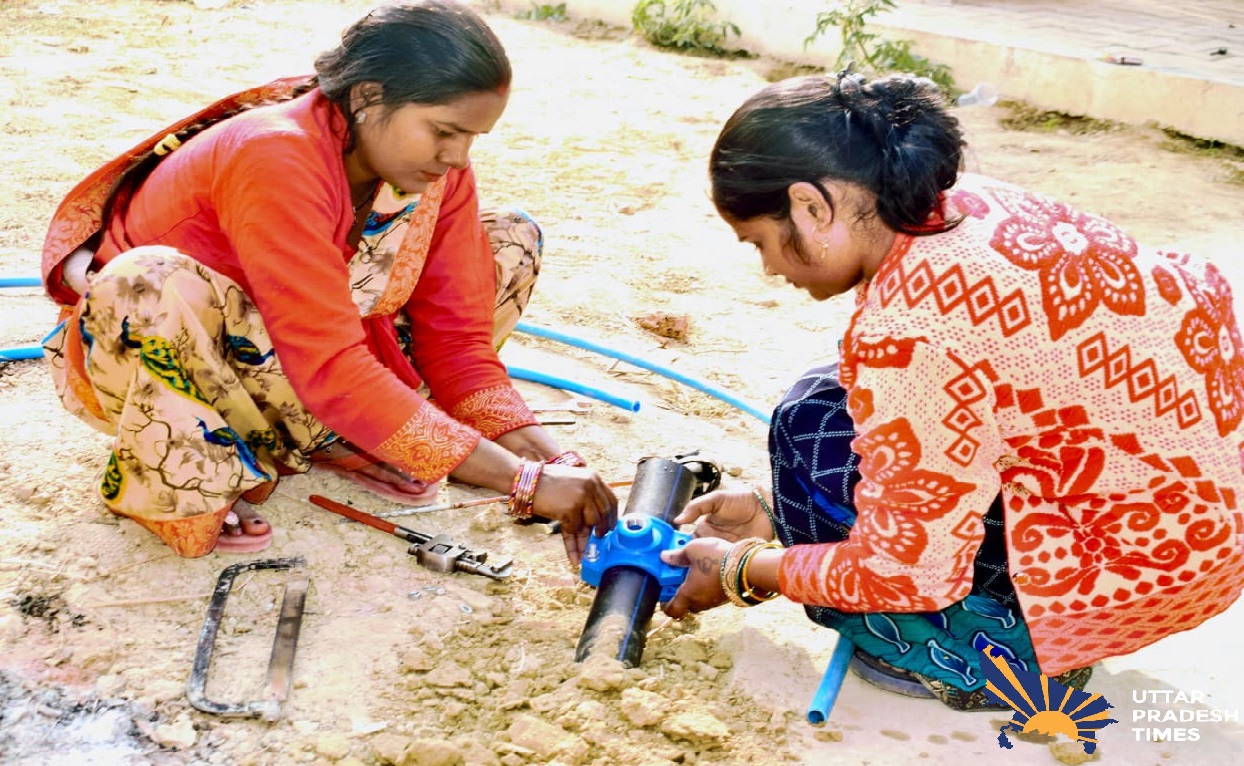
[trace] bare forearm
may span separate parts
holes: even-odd
[[[509,493],[519,466],[519,458],[503,447],[486,439],[480,439],[476,447],[470,454],[451,474],[452,478],[463,483],[489,488],[502,493]]]
[[[560,450],[550,434],[543,427],[532,425],[519,428],[496,437],[496,443],[518,456],[536,460],[548,460],[558,455]]]

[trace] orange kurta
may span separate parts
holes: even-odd
[[[120,252],[144,245],[170,245],[241,285],[260,311],[278,359],[299,399],[321,422],[341,436],[425,481],[440,479],[466,458],[482,434],[490,438],[536,421],[511,384],[492,343],[495,282],[494,259],[481,223],[472,170],[452,171],[423,195],[404,240],[366,255],[386,261],[384,289],[363,305],[347,239],[353,220],[342,156],[346,128],[340,112],[316,89],[291,101],[252,109],[211,127],[162,160],[134,196],[123,220],[116,221],[99,246],[96,262],[107,263]],[[100,195],[85,183],[66,200],[53,224],[44,264],[51,294],[66,303],[72,300],[59,286],[57,260],[85,237],[83,222]],[[413,369],[395,350],[392,315],[404,309],[411,319]],[[275,82],[256,92],[277,96],[292,80]],[[414,389],[425,381],[440,407],[432,405]]]
[[[899,238],[860,299],[843,347],[842,380],[856,427],[861,480],[855,491],[858,520],[843,543],[794,547],[783,554],[780,589],[793,600],[856,612],[919,612],[941,609],[967,595],[983,530],[981,518],[999,492],[1005,504],[1009,570],[1043,671],[1052,675],[1107,657],[1125,654],[1226,610],[1244,587],[1241,448],[1244,443],[1244,351],[1227,284],[1212,267],[1190,256],[1144,249],[1107,221],[992,179],[968,175],[946,196],[947,212],[967,218],[947,234]]]

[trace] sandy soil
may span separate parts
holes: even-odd
[[[1052,763],[1055,753],[1038,740],[998,756],[995,716],[956,716],[929,703],[893,699],[850,678],[829,726],[813,729],[802,718],[834,639],[808,625],[797,606],[776,602],[747,612],[721,610],[672,626],[656,618],[641,667],[629,671],[608,662],[573,663],[573,653],[594,595],[566,566],[559,542],[542,527],[514,527],[496,505],[406,518],[406,525],[518,560],[513,577],[503,582],[422,570],[394,537],[334,517],[305,501],[314,492],[378,513],[395,506],[334,477],[311,475],[285,480],[263,511],[277,528],[270,556],[305,556],[312,581],[289,701],[279,722],[227,720],[193,711],[184,691],[208,596],[222,569],[239,558],[175,559],[149,534],[104,512],[92,490],[108,441],[61,410],[41,361],[0,365],[0,760],[6,763],[420,764],[897,763]],[[720,123],[776,69],[772,61],[693,58],[662,53],[621,31],[589,23],[532,24],[495,12],[489,18],[509,48],[518,75],[511,105],[496,133],[478,141],[474,159],[486,201],[519,203],[546,225],[546,266],[528,319],[653,360],[726,389],[766,411],[801,371],[829,355],[849,318],[847,298],[819,304],[760,273],[756,257],[715,218],[706,196],[705,158]],[[161,125],[226,92],[299,71],[370,3],[325,0],[233,2],[212,10],[187,2],[7,1],[0,8],[0,189],[0,275],[35,275],[45,224],[60,196],[95,166]],[[1084,134],[1012,132],[998,126],[1007,111],[999,107],[962,111],[972,144],[971,169],[1037,188],[1114,219],[1142,240],[1192,246],[1224,262],[1241,229],[1244,193],[1217,159],[1164,149],[1165,136],[1140,128]],[[728,470],[727,482],[766,480],[765,429],[755,417],[665,378],[555,343],[517,334],[502,354],[508,363],[566,376],[642,401],[636,415],[598,402],[551,429],[614,480],[632,479],[639,458],[701,449]],[[262,682],[284,580],[264,572],[239,578],[223,622],[208,695],[226,701],[254,698]],[[3,291],[0,347],[34,344],[54,324],[54,308],[34,289]],[[640,328],[634,317],[657,311],[689,318],[689,339],[670,342]],[[567,394],[524,383],[535,404],[565,405]],[[441,497],[452,500],[483,496],[480,490],[451,484]],[[1170,754],[1149,749],[1151,762],[1178,763]]]

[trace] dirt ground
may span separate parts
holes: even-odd
[[[314,492],[378,513],[395,506],[333,476],[286,478],[263,510],[277,530],[267,556],[305,556],[311,581],[290,696],[280,721],[228,720],[194,711],[184,697],[195,645],[215,578],[239,557],[174,558],[149,534],[104,512],[92,490],[108,441],[60,409],[42,361],[0,364],[0,762],[15,764],[435,764],[882,763],[999,763],[990,716],[950,718],[951,728],[921,726],[918,703],[890,701],[851,680],[828,727],[812,728],[803,715],[834,639],[809,627],[797,606],[777,601],[744,614],[727,608],[676,625],[654,618],[642,665],[629,671],[608,662],[572,662],[593,594],[566,565],[560,543],[542,527],[514,527],[496,505],[404,518],[404,524],[518,561],[507,582],[422,570],[395,537],[335,518],[305,501]],[[760,272],[758,259],[715,217],[706,194],[705,160],[719,125],[777,66],[773,61],[695,58],[660,52],[623,31],[589,23],[537,23],[489,12],[516,66],[515,91],[500,126],[477,143],[474,159],[485,201],[518,203],[545,225],[545,269],[527,318],[702,378],[766,412],[801,371],[829,357],[849,317],[849,298],[817,303]],[[46,222],[62,194],[97,165],[164,124],[226,93],[278,76],[301,72],[371,3],[319,0],[194,3],[147,0],[5,0],[0,15],[0,276],[35,275]],[[1217,158],[1172,149],[1155,129],[1019,132],[1000,127],[1003,107],[961,110],[972,147],[970,169],[1036,188],[1113,219],[1143,241],[1189,247],[1225,262],[1244,222],[1244,186],[1229,183],[1232,168]],[[700,449],[727,469],[727,482],[766,481],[765,428],[756,418],[679,383],[601,356],[519,334],[503,350],[506,362],[568,377],[641,401],[635,415],[599,402],[550,429],[613,480],[631,479],[639,459]],[[223,702],[253,698],[261,687],[284,580],[275,573],[240,577],[223,621],[208,695]],[[36,288],[0,292],[0,348],[35,344],[54,323],[54,309]],[[687,316],[688,340],[668,341],[640,328],[634,318],[654,311]],[[568,394],[523,383],[535,405],[564,406]],[[450,484],[443,500],[485,496],[477,489]],[[859,700],[876,700],[896,715],[868,718]]]

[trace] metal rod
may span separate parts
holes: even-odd
[[[311,495],[308,499],[312,503],[324,509],[388,533],[413,543],[423,543],[432,539],[430,535],[426,535],[358,510],[346,505],[318,495]]]
[[[385,519],[417,514],[438,512],[487,505],[497,503],[506,503],[510,500],[508,494],[499,496],[471,499],[453,503],[422,506],[418,506],[373,514],[375,518]],[[607,483],[610,488],[618,488],[632,486],[632,480]]]

